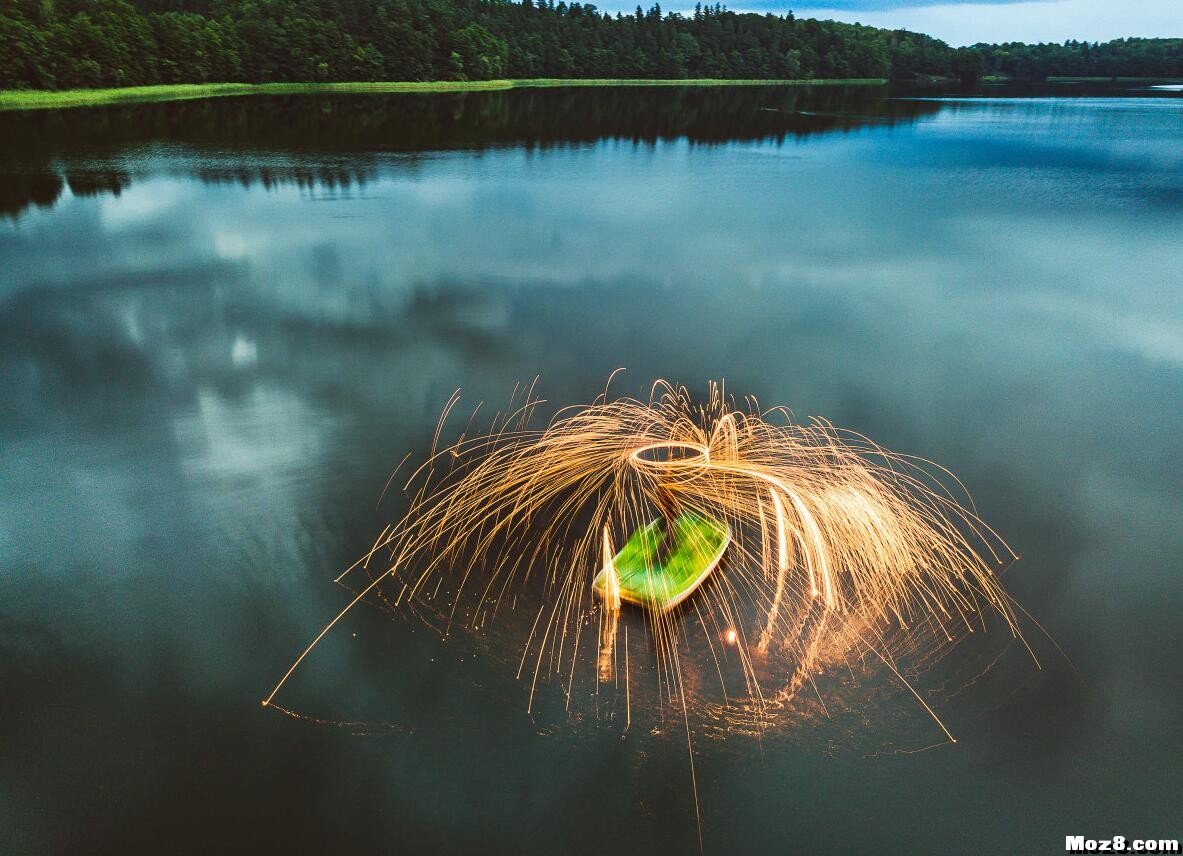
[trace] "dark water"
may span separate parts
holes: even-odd
[[[1183,99],[1147,91],[1068,98],[889,98],[886,90],[557,90],[439,96],[258,98],[0,115],[0,844],[3,852],[649,852],[698,848],[684,743],[585,723],[545,729],[525,714],[525,687],[482,662],[478,649],[362,608],[328,640],[285,699],[303,711],[364,726],[319,726],[260,709],[259,700],[347,594],[330,583],[399,507],[374,508],[389,469],[409,450],[423,450],[450,392],[497,402],[538,373],[541,393],[558,405],[591,399],[620,365],[617,390],[636,393],[660,375],[703,391],[710,378],[950,466],[973,491],[981,513],[1022,555],[1007,584],[1076,663],[1076,675],[1046,640],[1034,639],[1043,671],[1018,654],[976,686],[939,703],[960,743],[921,753],[866,756],[818,738],[708,746],[696,767],[707,852],[1059,853],[1065,834],[1183,837],[1183,146]],[[912,749],[940,739],[921,721],[883,745]]]

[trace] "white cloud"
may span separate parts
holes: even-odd
[[[1102,41],[1133,36],[1158,37],[1183,37],[1183,0],[1140,0],[1136,3],[1121,3],[1104,0],[1040,0],[1007,4],[991,3],[948,3],[937,5],[912,4],[906,7],[882,9],[875,11],[827,7],[799,7],[787,2],[782,9],[770,3],[748,3],[738,0],[732,8],[738,11],[750,8],[765,11],[786,11],[791,7],[799,17],[829,18],[889,28],[902,28],[932,35],[956,46],[984,42],[1062,42],[1068,39]]]

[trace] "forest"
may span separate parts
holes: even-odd
[[[718,5],[696,5],[691,14],[663,13],[659,5],[626,14],[603,14],[594,5],[550,0],[119,0],[0,0],[0,89],[57,89],[214,82],[463,81],[509,78],[816,79],[947,77],[970,83],[987,74],[1036,81],[1052,76],[1183,77],[1183,39],[1123,39],[1106,43],[1006,44],[953,48],[939,40],[917,33],[784,15],[737,13]]]

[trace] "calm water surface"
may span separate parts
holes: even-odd
[[[473,645],[359,609],[317,654],[289,697],[294,708],[366,726],[318,726],[262,710],[258,701],[347,594],[330,583],[399,508],[374,505],[391,467],[409,450],[423,450],[451,391],[499,402],[532,376],[556,405],[589,400],[619,365],[618,390],[637,393],[659,375],[702,389],[710,378],[948,465],[972,489],[981,513],[1022,555],[1007,584],[1074,661],[1077,675],[1045,640],[1036,644],[1044,670],[1019,657],[940,707],[960,743],[916,754],[865,754],[819,737],[707,747],[697,768],[707,852],[1059,853],[1065,834],[1183,837],[1183,98],[1162,91],[1065,98],[889,98],[886,90],[760,89],[575,89],[436,96],[265,97],[0,115],[0,824],[3,852],[649,852],[698,848],[684,745],[659,735],[587,727],[545,728],[525,714],[525,687],[484,664]],[[922,721],[881,745],[914,748],[939,739]]]

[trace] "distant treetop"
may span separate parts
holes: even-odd
[[[969,83],[986,74],[1041,81],[1049,75],[1183,77],[1183,39],[1126,39],[1103,43],[977,45],[955,49],[936,39],[912,32],[785,16],[730,12],[719,4],[696,4],[692,15],[664,14],[657,4],[629,15],[601,13],[593,4],[549,0],[189,0],[0,0],[0,88],[60,89],[164,83],[465,80],[508,78],[735,78],[768,79],[953,77]]]

